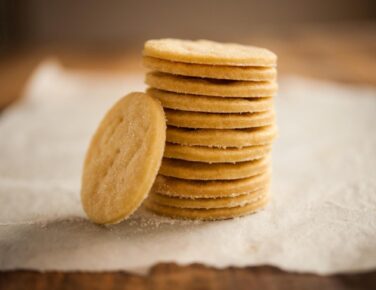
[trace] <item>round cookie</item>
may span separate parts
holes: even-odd
[[[166,142],[175,143],[184,145],[195,146],[224,147],[243,147],[247,146],[271,144],[277,133],[275,126],[271,126],[243,129],[188,129],[169,126],[167,128]]]
[[[247,98],[236,98],[214,97],[198,95],[182,94],[160,90],[152,88],[148,88],[147,93],[159,99],[165,109],[166,108],[180,110],[200,112],[223,113],[261,112],[271,110],[273,109],[273,97]]]
[[[275,67],[235,66],[231,66],[195,64],[165,60],[152,57],[144,56],[143,61],[144,66],[152,70],[173,74],[187,76],[206,78],[235,80],[254,81],[271,81],[276,79],[277,72]]]
[[[160,168],[159,173],[163,175],[177,178],[193,180],[227,180],[244,178],[256,175],[267,171],[270,165],[270,159],[268,155],[267,157],[254,160],[236,163],[219,163],[211,164],[199,162],[194,162],[175,159],[165,158],[163,160]]]
[[[194,41],[174,39],[158,39],[156,40],[149,40],[144,45],[143,55],[171,61],[175,61],[189,63],[219,65],[242,66],[275,66],[277,61],[277,56],[272,52],[266,49],[257,47],[230,43],[221,43],[205,40],[198,40]]]
[[[157,192],[164,195],[186,198],[208,198],[231,197],[247,193],[266,187],[270,183],[271,175],[269,171],[247,178],[233,180],[202,181],[200,180],[188,180],[158,175],[153,186],[153,191]]]
[[[220,148],[216,147],[196,146],[189,146],[178,144],[171,143],[167,142],[165,146],[164,157],[184,160],[191,161],[211,163],[230,163],[246,161],[257,159],[263,157],[267,155],[271,152],[272,146],[270,145],[250,146],[239,148]]]
[[[150,72],[146,74],[145,82],[150,86],[162,90],[170,91],[178,93],[212,96],[223,97],[237,97],[248,98],[272,96],[276,94],[277,88],[277,84],[274,82],[267,82],[239,81],[229,80],[207,79],[173,75],[160,72]]]
[[[265,196],[253,202],[247,204],[243,206],[231,207],[220,208],[206,209],[200,209],[180,208],[160,205],[149,200],[146,200],[145,204],[146,208],[155,213],[161,215],[174,218],[190,219],[197,220],[217,220],[228,219],[246,215],[256,212],[264,208],[267,204],[269,199],[268,195]]]
[[[166,126],[163,108],[157,100],[143,93],[132,93],[118,101],[107,113],[101,122],[91,141],[84,163],[81,190],[81,199],[83,207],[89,219],[98,224],[112,224],[117,223],[125,219],[139,207],[151,188],[160,166],[164,150]]]
[[[275,115],[273,110],[263,112],[249,113],[214,113],[192,112],[168,109],[165,109],[165,113],[168,125],[174,126],[176,127],[206,129],[237,129],[259,127],[271,125],[274,123]]]
[[[231,207],[244,206],[244,205],[255,201],[263,197],[268,192],[268,188],[264,188],[252,192],[240,195],[234,197],[212,198],[200,198],[194,199],[173,197],[156,193],[154,192],[150,194],[148,198],[152,202],[164,206],[168,206],[182,208],[190,208],[205,209],[220,208]]]

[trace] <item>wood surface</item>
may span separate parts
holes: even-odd
[[[238,268],[216,269],[197,264],[188,266],[178,266],[174,264],[158,264],[152,268],[148,275],[142,276],[121,272],[92,273],[86,272],[49,272],[43,273],[25,270],[0,272],[0,289],[38,289],[42,290],[63,289],[180,289],[259,289],[268,290],[275,289],[302,290],[309,289],[322,290],[331,289],[335,290],[350,289],[376,289],[376,270],[366,273],[323,276],[285,272],[269,266]],[[371,23],[366,25],[333,27],[318,27],[264,35],[248,38],[242,42],[257,43],[273,50],[279,55],[279,75],[293,74],[346,83],[376,86],[376,25]],[[20,98],[26,82],[36,65],[43,59],[51,55],[58,58],[66,67],[88,70],[107,70],[127,73],[127,72],[141,71],[140,52],[90,52],[86,51],[50,48],[32,48],[22,51],[15,51],[0,59],[0,110]]]
[[[89,290],[103,289],[110,290],[148,290],[152,289],[159,290],[181,290],[186,289],[199,290],[210,289],[223,290],[227,289],[242,290],[295,290],[322,290],[375,289],[376,283],[376,276],[375,272],[356,274],[346,274],[327,276],[320,276],[309,274],[296,274],[282,271],[273,267],[260,267],[230,268],[219,270],[197,264],[183,267],[172,264],[159,264],[152,268],[149,274],[145,276],[135,275],[124,272],[91,273],[83,272],[55,272],[41,273],[33,271],[13,271],[0,273],[0,289],[15,290],[44,290],[49,289],[70,290],[74,289]]]

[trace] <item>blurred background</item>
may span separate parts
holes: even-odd
[[[172,37],[192,39],[203,38],[221,41],[231,41],[267,47],[279,54],[279,71],[281,75],[289,73],[344,82],[360,83],[376,85],[376,0],[271,0],[267,1],[227,0],[176,1],[170,0],[79,0],[0,0],[0,104],[1,108],[19,96],[22,85],[38,62],[49,56],[57,57],[65,66],[93,70],[136,71],[141,69],[141,54],[143,42],[152,38]]]

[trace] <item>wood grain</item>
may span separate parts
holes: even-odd
[[[13,271],[0,273],[0,289],[15,290],[31,289],[42,290],[58,289],[63,290],[79,289],[83,290],[87,289],[94,290],[98,289],[117,290],[142,290],[151,289],[162,290],[171,289],[175,290],[186,289],[214,289],[218,290],[233,289],[241,290],[250,289],[265,289],[272,290],[276,289],[297,290],[326,290],[365,289],[376,289],[376,273],[346,274],[327,276],[320,276],[309,274],[298,274],[285,272],[273,267],[263,267],[229,268],[220,270],[196,264],[184,267],[173,264],[159,264],[151,269],[149,274],[145,276],[136,275],[123,272],[89,273],[75,272],[51,272],[43,273],[32,271]]]

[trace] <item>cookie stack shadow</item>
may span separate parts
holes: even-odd
[[[273,99],[277,91],[276,76],[276,58],[268,57],[261,53],[251,60],[237,61],[231,64],[231,55],[224,63],[219,59],[198,59],[193,56],[177,61],[164,56],[160,57],[151,50],[144,49],[143,65],[151,71],[146,74],[147,93],[159,100],[164,108],[167,124],[167,130],[164,157],[157,178],[145,204],[148,209],[158,214],[180,218],[212,220],[230,218],[253,213],[265,207],[269,199],[271,172],[271,155],[272,143],[276,134],[275,115]]]

